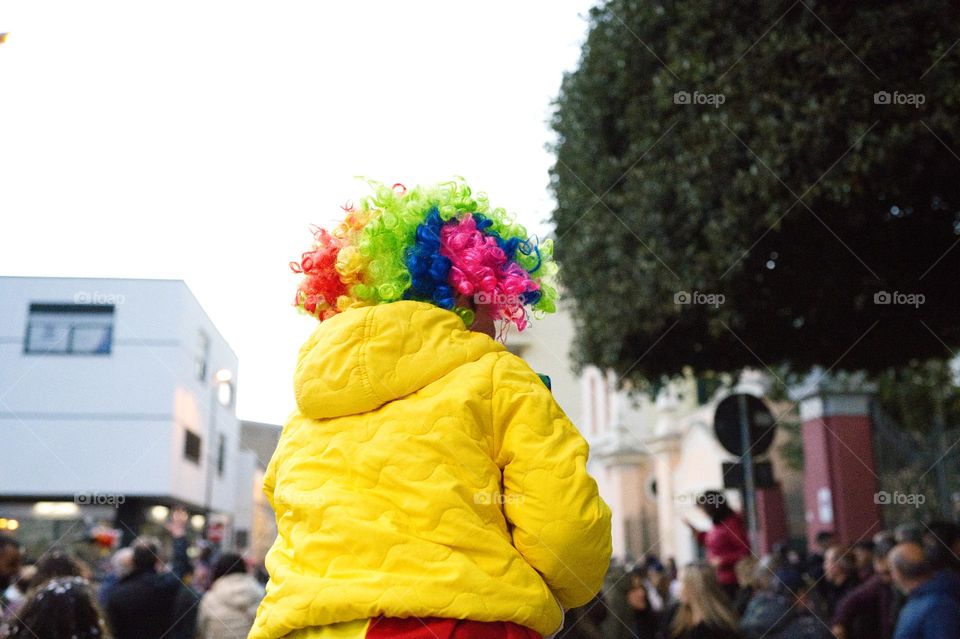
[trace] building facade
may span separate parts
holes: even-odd
[[[192,526],[227,544],[252,526],[248,503],[257,462],[252,454],[241,452],[239,422],[234,411],[239,360],[183,281],[81,278],[1,277],[0,286],[0,420],[3,426],[4,461],[0,465],[0,518],[16,522],[17,534],[27,545],[74,539],[96,525],[113,526],[126,541],[138,534],[160,532],[171,508],[184,505],[190,512]]]

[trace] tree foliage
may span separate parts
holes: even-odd
[[[553,121],[556,161],[551,173],[558,256],[565,291],[575,299],[578,362],[610,367],[636,382],[657,381],[690,366],[697,373],[783,365],[802,371],[813,365],[878,372],[916,358],[943,357],[960,342],[960,310],[955,283],[960,267],[960,165],[960,44],[960,7],[944,0],[913,1],[708,3],[611,0],[591,10],[589,31],[578,67],[564,78]],[[680,292],[700,293],[699,303],[677,304]],[[884,291],[897,303],[876,303]]]

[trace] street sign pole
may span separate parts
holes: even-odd
[[[751,550],[755,553],[757,549],[757,542],[758,538],[755,493],[755,478],[754,474],[752,448],[750,432],[750,415],[745,394],[739,394],[737,400],[740,425],[740,433],[744,479],[744,497],[748,528],[749,539]]]

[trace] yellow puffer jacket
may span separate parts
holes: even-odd
[[[302,347],[294,380],[298,410],[291,415],[266,473],[264,489],[276,513],[279,535],[265,559],[270,578],[250,639],[277,639],[297,629],[375,617],[436,617],[515,622],[548,636],[560,627],[563,609],[585,604],[599,590],[611,555],[610,512],[585,468],[589,448],[535,373],[522,361],[486,335],[467,330],[458,315],[422,302],[403,301],[349,310],[322,323]]]

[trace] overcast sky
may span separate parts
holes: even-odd
[[[241,418],[280,423],[294,406],[291,379],[297,348],[317,323],[288,306],[298,281],[286,266],[310,244],[308,224],[327,225],[336,218],[340,204],[366,194],[358,174],[390,183],[436,182],[458,174],[517,215],[533,232],[546,233],[551,203],[546,188],[551,157],[544,147],[551,137],[546,121],[564,71],[574,68],[586,30],[587,0],[344,2],[80,1],[3,0],[0,4],[0,32],[11,32],[0,57],[0,275],[183,278],[240,358],[238,412]]]

